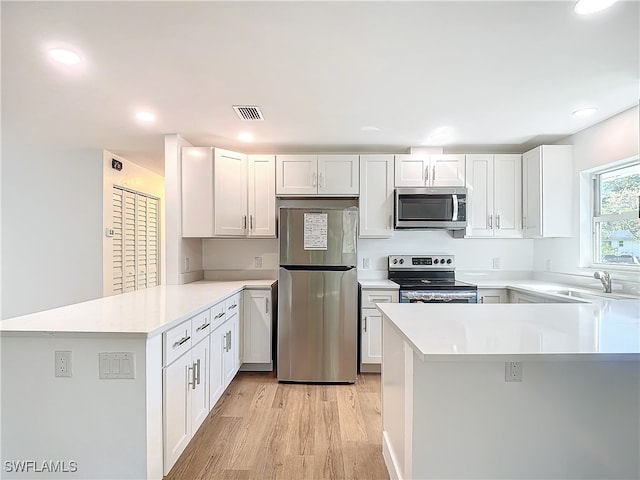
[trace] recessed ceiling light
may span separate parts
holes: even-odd
[[[52,59],[57,62],[66,65],[76,65],[80,63],[81,59],[79,55],[73,51],[68,49],[58,48],[49,49],[49,53]]]
[[[574,7],[575,12],[582,15],[586,15],[598,12],[607,8],[611,6],[617,0],[578,0]]]
[[[238,135],[238,139],[241,141],[246,142],[252,142],[254,139],[254,135],[248,132],[243,132]]]
[[[582,108],[574,111],[572,114],[574,117],[579,118],[590,116],[598,111],[598,108],[594,107],[588,107],[586,108]]]
[[[152,113],[147,111],[140,111],[136,113],[136,118],[141,121],[144,122],[152,122],[156,120],[156,116]]]

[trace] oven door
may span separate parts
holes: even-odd
[[[400,290],[400,303],[477,303],[477,290]]]

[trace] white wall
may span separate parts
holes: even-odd
[[[165,218],[165,201],[164,196],[165,192],[164,177],[112,153],[108,151],[103,151],[103,232],[108,228],[112,227],[113,212],[112,191],[114,185],[159,198],[160,233],[160,271],[159,279],[162,284],[166,283],[165,269],[163,264],[165,257],[165,227],[163,219]],[[112,261],[113,245],[113,238],[103,233],[103,295],[112,295],[113,275]],[[118,171],[112,168],[112,159],[116,159],[122,162],[123,166],[122,170]]]
[[[278,263],[278,239],[268,238],[270,239],[206,239],[202,240],[203,248],[203,266],[206,278],[218,279],[242,277],[248,279],[273,278],[277,277]],[[255,267],[255,257],[261,257],[262,267]]]
[[[556,239],[538,239],[534,241],[534,259],[533,266],[536,271],[545,271],[548,259],[551,263],[551,271],[556,273],[585,276],[591,276],[593,270],[588,269],[584,256],[589,257],[590,211],[588,205],[588,184],[580,180],[580,172],[638,155],[639,147],[639,110],[637,106],[558,142],[558,144],[570,144],[574,146],[574,212],[580,212],[574,216],[573,230],[574,236],[570,238]],[[583,199],[581,203],[581,190]]]
[[[73,150],[3,135],[2,152],[2,279],[1,284],[2,306],[1,318],[7,318],[101,297],[102,295],[102,150]]]

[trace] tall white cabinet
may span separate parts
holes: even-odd
[[[523,154],[523,171],[522,178],[523,192],[522,196],[523,200],[522,223],[525,238],[557,237],[572,237],[573,213],[573,187],[574,183],[573,160],[573,147],[569,145],[543,145]]]
[[[281,196],[353,196],[358,195],[359,187],[359,155],[355,154],[307,155],[296,155],[285,154],[276,156],[276,195]]]
[[[518,154],[466,154],[466,179],[468,191],[468,223],[466,235],[472,237],[522,238],[521,218],[522,198],[521,190],[522,157]]]
[[[394,180],[394,155],[389,154],[360,155],[360,176],[359,217],[359,235],[363,238],[388,238],[393,236]]]
[[[182,152],[182,237],[275,237],[275,155],[246,155],[222,149],[207,147],[183,147]]]
[[[243,370],[272,370],[272,311],[273,307],[272,302],[271,290],[261,289],[246,289],[243,293],[242,334],[242,360]]]
[[[465,182],[465,154],[399,154],[395,156],[395,187],[434,186],[464,186]]]

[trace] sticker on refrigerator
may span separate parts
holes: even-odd
[[[327,233],[328,215],[325,213],[304,213],[304,250],[327,250]]]

